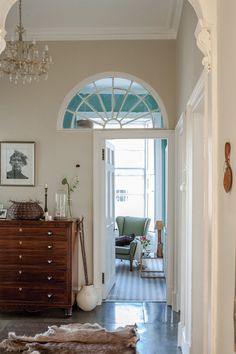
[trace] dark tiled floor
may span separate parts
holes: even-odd
[[[80,310],[74,310],[71,318],[64,318],[64,313],[60,310],[51,310],[36,314],[22,313],[17,314],[13,313],[0,313],[0,340],[6,337],[9,331],[14,331],[18,334],[22,334],[31,335],[46,330],[48,325],[76,322],[85,323],[85,322],[94,323],[98,323],[109,330],[111,330],[121,326],[137,324],[138,331],[140,339],[137,344],[137,350],[139,354],[179,354],[182,352],[177,347],[177,325],[179,318],[178,314],[171,312],[170,308],[163,303],[153,303],[141,302],[137,303],[107,302],[89,312],[84,312]]]

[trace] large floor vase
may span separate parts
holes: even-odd
[[[83,285],[77,296],[77,303],[80,309],[81,309],[84,311],[89,311],[93,310],[96,306],[98,302],[98,296],[95,288],[94,285]]]

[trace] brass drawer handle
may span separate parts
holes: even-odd
[[[22,290],[21,286],[18,290],[21,292]]]
[[[52,249],[54,247],[51,245],[46,246],[49,248],[47,249]]]
[[[20,253],[19,258],[20,259],[22,259],[22,255]]]
[[[49,263],[47,264],[51,264],[52,262],[52,260],[50,258],[47,262]]]
[[[53,297],[53,294],[51,293],[50,292],[47,296],[49,299]]]
[[[53,234],[53,232],[51,231],[49,231],[47,232],[48,236],[52,236]]]
[[[22,245],[22,241],[19,241],[19,245]]]
[[[49,281],[54,277],[51,276],[47,276],[47,278]]]
[[[20,270],[17,272],[21,275],[22,274],[22,270]]]
[[[19,228],[19,232],[22,232],[24,230],[21,228]]]

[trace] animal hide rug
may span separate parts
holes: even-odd
[[[84,324],[74,323],[72,324],[57,326],[50,326],[46,332],[37,334],[33,337],[29,336],[18,336],[13,332],[8,332],[8,338],[4,340],[0,343],[0,348],[13,352],[20,352],[24,354],[75,354],[79,353],[100,354],[131,354],[136,353],[136,343],[138,339],[136,326],[127,326],[118,328],[113,331],[108,331],[97,324]]]

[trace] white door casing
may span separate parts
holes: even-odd
[[[211,196],[209,192],[209,178],[211,166],[209,166],[209,146],[207,138],[209,121],[205,119],[208,106],[207,102],[208,92],[208,87],[205,72],[203,72],[195,89],[188,103],[185,128],[186,140],[186,213],[184,218],[186,221],[186,229],[181,236],[181,270],[181,304],[180,308],[181,316],[178,335],[179,343],[182,349],[183,354],[203,354],[212,353],[212,343],[210,339],[212,332],[212,324],[209,320],[208,316],[212,311],[212,300],[211,296],[212,278],[212,260],[209,256],[212,236],[211,230],[208,223],[209,209],[212,203]],[[178,221],[177,225],[182,229]]]
[[[152,139],[159,138],[167,139],[168,143],[168,164],[167,168],[168,174],[167,209],[168,217],[166,231],[166,245],[167,250],[166,261],[167,300],[168,305],[172,305],[173,277],[173,249],[174,227],[174,177],[173,172],[174,156],[174,131],[170,130],[141,130],[143,129],[134,130],[128,129],[130,130],[112,130],[94,131],[94,144],[93,148],[94,156],[94,204],[93,208],[94,212],[94,236],[93,240],[94,244],[94,283],[99,295],[99,302],[101,303],[103,297],[102,292],[102,274],[104,267],[103,265],[104,261],[101,256],[103,253],[104,238],[105,212],[105,181],[100,151],[105,144],[105,141],[109,139],[143,139],[148,138]]]
[[[105,140],[105,145],[102,152],[102,158],[104,163],[105,185],[105,215],[104,240],[102,249],[103,253],[103,265],[104,269],[103,282],[103,294],[102,296],[104,300],[107,296],[115,281],[115,216],[114,183],[115,170],[114,159],[114,146],[109,142]]]
[[[186,115],[187,114],[183,113],[180,118],[176,127],[175,132],[175,239],[175,243],[174,250],[175,248],[174,271],[174,281],[173,304],[173,310],[178,311],[183,311],[183,304],[185,303],[184,294],[183,290],[185,286],[186,270],[184,262],[184,257],[181,256],[185,254],[186,234],[185,230],[186,220]]]

